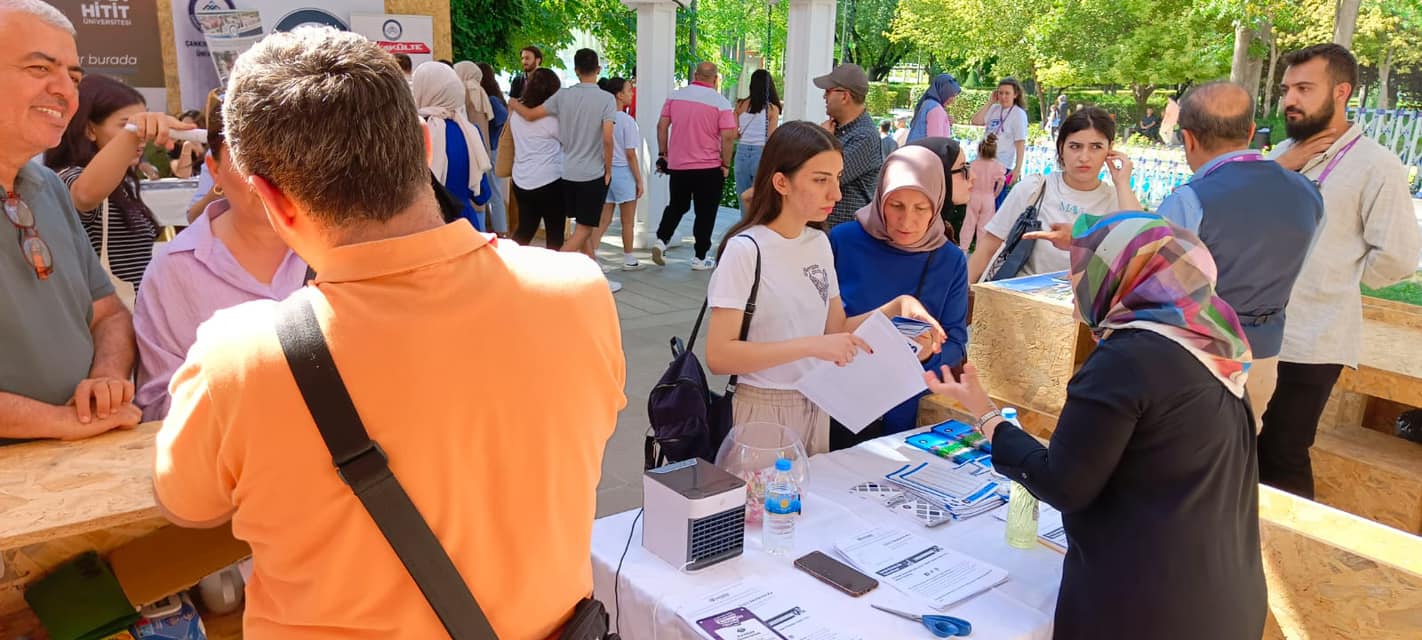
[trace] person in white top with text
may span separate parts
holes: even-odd
[[[1359,126],[1346,122],[1346,106],[1358,79],[1357,61],[1347,49],[1334,43],[1309,47],[1286,55],[1281,94],[1288,140],[1280,144],[1271,156],[1288,169],[1299,171],[1318,185],[1323,197],[1325,213],[1316,240],[1291,293],[1274,394],[1263,415],[1258,444],[1260,482],[1312,499],[1314,486],[1309,454],[1325,404],[1344,366],[1357,367],[1361,350],[1362,314],[1360,284],[1376,288],[1388,286],[1414,275],[1422,241],[1407,188],[1406,173],[1396,155],[1365,135]]]
[[[977,237],[978,244],[969,261],[968,282],[1064,271],[1070,267],[1069,254],[1049,241],[1054,237],[1069,239],[1071,225],[1080,214],[1105,215],[1123,210],[1142,210],[1138,198],[1130,188],[1133,165],[1126,155],[1113,149],[1115,124],[1104,110],[1092,107],[1076,111],[1063,122],[1056,141],[1059,170],[1047,175],[1028,178],[1003,204]],[[1016,222],[1026,209],[1035,205],[1042,235],[1025,234],[1026,241],[1036,241],[1030,257],[1015,274],[996,273],[995,261],[1010,236]],[[1111,176],[1111,182],[1103,181],[1100,177],[1103,165]],[[1006,147],[998,146],[999,159]],[[1001,160],[1005,166],[1012,160]]]
[[[985,134],[996,134],[999,142],[998,159],[1008,171],[1005,177],[1005,187],[999,194],[995,204],[1001,208],[1010,189],[1021,179],[1028,128],[1028,118],[1023,87],[1016,79],[1009,77],[1001,80],[993,95],[993,99],[973,116],[972,125],[985,127]]]
[[[852,333],[870,314],[846,317],[840,298],[831,247],[825,232],[807,225],[824,222],[840,198],[839,175],[843,170],[841,146],[833,135],[810,122],[796,121],[778,127],[766,144],[746,214],[725,235],[709,286],[708,301],[711,311],[706,350],[708,368],[717,375],[736,374],[741,376],[733,401],[734,424],[762,421],[784,425],[800,437],[809,455],[829,451],[829,416],[793,388],[815,358],[845,365],[869,345]],[[915,318],[935,326],[933,347],[936,352],[946,336],[937,322],[912,296],[900,296],[872,313]],[[747,339],[738,337],[760,260],[760,285]]]

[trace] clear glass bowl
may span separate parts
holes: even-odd
[[[743,479],[747,484],[747,499],[746,520],[747,526],[758,524],[762,521],[765,487],[774,473],[774,462],[780,458],[790,459],[792,464],[791,475],[803,493],[808,479],[808,456],[802,443],[796,434],[785,426],[766,422],[748,422],[734,427],[720,447],[715,462],[718,467]]]

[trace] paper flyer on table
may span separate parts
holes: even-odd
[[[889,528],[874,528],[835,542],[836,551],[858,569],[937,609],[943,609],[1004,582],[1009,577],[1005,570],[938,545],[904,530]]]
[[[707,640],[866,640],[859,635],[836,629],[828,623],[815,618],[810,610],[797,603],[791,594],[774,592],[765,585],[744,581],[739,581],[687,601],[677,610],[677,614],[695,630],[698,636]]]
[[[857,433],[894,407],[926,390],[921,364],[893,323],[882,314],[873,313],[854,333],[869,344],[874,353],[859,352],[850,363],[842,367],[828,361],[816,361],[812,368],[796,383],[796,389],[850,430]]]

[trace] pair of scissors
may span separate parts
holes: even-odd
[[[971,624],[964,619],[951,616],[937,615],[917,615],[892,609],[878,605],[870,605],[874,608],[906,619],[920,622],[937,637],[944,638],[955,636],[966,636],[970,635],[972,628]]]

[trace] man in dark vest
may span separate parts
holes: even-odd
[[[1309,180],[1248,148],[1254,132],[1254,102],[1245,89],[1237,84],[1220,81],[1196,87],[1181,100],[1179,122],[1187,161],[1196,174],[1162,203],[1157,212],[1174,223],[1196,233],[1211,252],[1218,268],[1217,293],[1235,309],[1255,357],[1249,372],[1247,389],[1257,426],[1275,386],[1285,323],[1285,308],[1321,223],[1324,207],[1320,192]]]

